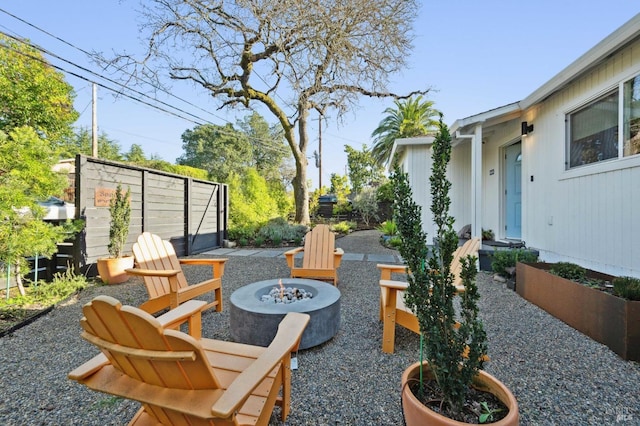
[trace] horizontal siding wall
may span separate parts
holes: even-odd
[[[640,72],[640,44],[634,43],[544,102],[528,111],[523,120],[535,123],[535,131],[523,140],[523,236],[528,245],[540,249],[543,259],[549,261],[568,260],[589,268],[616,275],[629,275],[640,276],[640,221],[633,218],[640,209],[640,157],[632,157],[588,165],[568,171],[565,170],[565,115],[617,86],[621,82]]]

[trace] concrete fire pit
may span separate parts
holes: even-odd
[[[337,333],[340,323],[340,291],[334,286],[324,282],[306,279],[283,278],[261,281],[244,286],[232,293],[230,300],[230,325],[232,338],[237,342],[263,346],[268,346],[275,336],[278,325],[287,312],[300,312],[309,314],[311,318],[304,332],[301,340],[300,349],[305,349],[316,346],[329,340]],[[269,303],[261,301],[263,295],[268,294],[272,288],[278,287],[281,280],[284,287],[295,287],[313,293],[313,298],[288,304],[280,303]]]

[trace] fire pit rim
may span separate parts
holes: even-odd
[[[333,303],[340,298],[340,292],[335,286],[321,281],[297,278],[280,278],[255,282],[242,287],[233,292],[230,298],[232,304],[241,308],[247,310],[260,314],[267,314],[297,312],[309,313],[327,306]],[[303,288],[313,293],[313,298],[306,300],[288,304],[277,303],[267,303],[260,300],[260,296],[265,293],[260,291],[269,290],[274,286],[278,287],[281,279],[284,286]]]

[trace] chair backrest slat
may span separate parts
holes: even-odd
[[[182,269],[172,244],[168,241],[164,241],[159,236],[144,231],[138,238],[133,247],[133,251],[138,267],[142,269],[159,270],[180,270]],[[164,277],[142,277],[147,288],[150,298],[154,298],[163,295],[168,294],[170,290],[169,279]],[[181,271],[177,276],[178,284],[178,288],[183,288],[188,286],[186,278]]]
[[[155,318],[142,310],[129,306],[124,307],[116,300],[107,296],[99,296],[83,308],[84,317],[81,323],[86,335],[92,336],[88,340],[100,347],[116,368],[129,376],[146,383],[158,386],[181,389],[218,389],[220,385],[212,370],[200,343],[187,334],[174,330],[165,330]]]
[[[305,236],[305,240],[303,264],[303,268],[310,269],[334,269],[334,256],[335,236],[328,225],[317,225]]]
[[[450,270],[454,277],[454,281],[453,284],[457,286],[462,284],[461,274],[462,270],[462,266],[461,259],[462,259],[469,255],[478,257],[478,251],[480,247],[480,238],[472,238],[464,243],[462,246],[458,247],[454,253],[454,256],[452,260]]]

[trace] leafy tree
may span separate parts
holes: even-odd
[[[369,226],[372,220],[379,220],[377,198],[375,189],[371,187],[365,187],[362,191],[355,196],[353,202],[353,208],[360,213],[362,220],[366,226]]]
[[[395,139],[427,135],[430,132],[437,130],[439,111],[433,108],[433,101],[422,100],[422,96],[416,96],[416,97],[404,100],[395,100],[395,108],[388,107],[383,114],[387,114],[372,133],[372,137],[374,141],[372,152],[373,157],[379,165],[385,165],[389,160]]]
[[[347,155],[348,176],[351,183],[352,192],[356,194],[360,193],[364,187],[371,186],[376,186],[384,180],[384,172],[382,167],[376,162],[367,146],[363,145],[362,151],[358,151],[348,145],[345,145],[345,151]]]
[[[73,158],[77,154],[92,155],[92,138],[91,131],[86,127],[82,127],[77,130],[78,131],[62,144],[60,148],[60,156],[63,158]],[[104,159],[116,161],[123,161],[124,157],[121,152],[121,147],[117,142],[109,138],[105,132],[101,132],[98,136],[98,157]]]
[[[70,223],[68,227],[55,226],[42,220],[45,211],[37,202],[52,196],[61,195],[67,184],[66,179],[51,170],[57,159],[51,144],[39,136],[34,129],[25,126],[13,129],[8,135],[0,130],[0,261],[4,270],[10,265],[16,265],[15,270],[19,285],[21,284],[19,271],[24,270],[25,257],[38,255],[48,257],[57,250],[56,244],[68,238],[68,232],[75,228]]]
[[[140,62],[130,55],[122,55],[111,62],[116,69],[125,71],[129,80],[133,74],[147,78],[154,77],[153,86],[162,85],[164,76],[193,83],[206,89],[226,106],[252,107],[255,103],[267,109],[280,124],[295,161],[296,173],[293,183],[297,222],[308,223],[307,150],[309,139],[307,128],[310,110],[334,109],[338,118],[355,106],[359,96],[404,98],[385,89],[390,75],[404,68],[413,37],[412,28],[418,6],[417,0],[352,0],[347,3],[324,0],[306,3],[295,0],[266,0],[259,2],[211,2],[203,0],[154,0],[141,3],[145,20],[141,26],[147,49]],[[427,92],[422,90],[413,92],[404,97]]]
[[[269,182],[280,182],[289,185],[295,172],[291,173],[291,167],[288,162],[292,157],[285,140],[280,124],[271,126],[258,112],[254,112],[241,120],[238,120],[237,124],[247,137],[251,146],[252,156],[252,166]]]
[[[213,181],[226,182],[233,171],[242,170],[251,165],[251,148],[247,136],[238,131],[230,124],[223,126],[206,124],[206,125],[197,126],[192,130],[186,130],[182,135],[184,154],[177,159],[178,164],[206,170]]]
[[[336,214],[345,213],[351,211],[351,207],[348,201],[348,197],[351,192],[350,191],[348,183],[348,180],[346,176],[333,173],[330,177],[330,193],[334,194],[337,199],[337,203],[334,207],[334,213]]]
[[[269,194],[267,182],[254,168],[246,168],[241,176],[239,173],[233,172],[228,177],[230,207],[229,212],[230,228],[242,226],[256,226],[256,228],[271,219],[279,216],[278,204]]]
[[[132,144],[128,152],[124,154],[124,159],[129,162],[137,163],[142,164],[147,160],[144,153],[143,149],[140,145],[136,144]]]
[[[209,175],[207,171],[193,167],[182,165],[176,165],[160,159],[150,159],[138,164],[140,166],[185,176],[203,180],[209,180]]]
[[[73,100],[75,96],[72,86],[64,81],[64,76],[48,64],[41,54],[26,41],[0,34],[0,129],[8,133],[13,129],[22,126],[30,126],[42,137],[46,138],[50,143],[57,143],[72,134],[72,124],[78,119],[78,114],[73,108]]]

